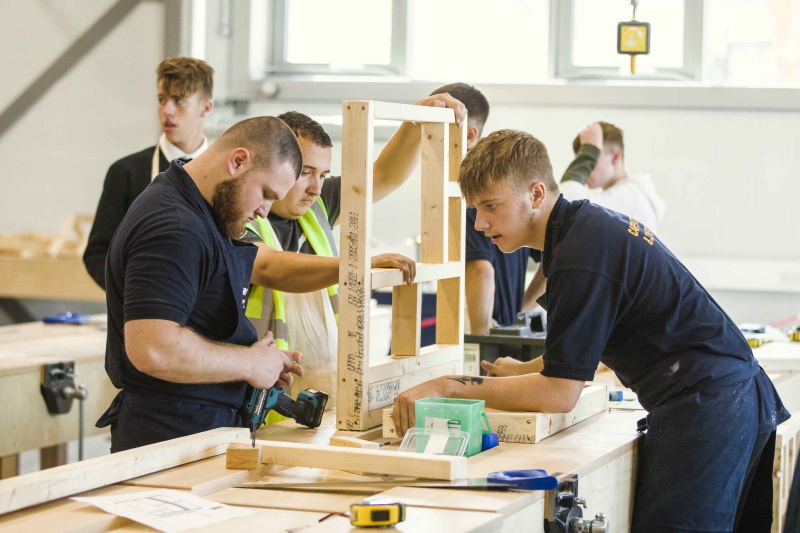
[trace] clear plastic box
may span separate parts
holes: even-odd
[[[420,428],[410,428],[405,434],[400,446],[400,451],[421,453],[438,455],[459,456],[464,456],[470,436],[468,432],[457,430],[451,430]]]

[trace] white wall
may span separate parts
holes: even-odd
[[[756,259],[796,264],[800,261],[796,208],[800,190],[797,167],[800,162],[800,111],[708,110],[693,104],[683,108],[642,107],[649,93],[645,87],[637,94],[636,109],[627,109],[617,104],[599,106],[591,96],[577,103],[494,105],[485,132],[507,127],[528,130],[547,144],[557,176],[571,160],[570,140],[588,121],[603,120],[615,123],[625,130],[628,172],[650,172],[667,205],[667,215],[659,228],[660,237],[681,257],[689,258]],[[159,134],[155,105],[155,67],[164,56],[164,5],[160,2],[141,2],[117,28],[42,98],[0,141],[3,174],[0,189],[0,234],[34,229],[53,233],[70,212],[93,213],[107,168],[114,160],[152,144]],[[114,2],[110,0],[41,0],[0,2],[0,110],[5,107]],[[800,279],[786,275],[785,293],[761,290],[758,268],[741,284],[754,288],[759,305],[749,306],[741,291],[719,284],[717,296],[732,301],[736,320],[771,321],[800,311]],[[374,215],[376,245],[398,245],[419,232],[419,175],[380,204]],[[293,109],[316,116],[341,114],[340,106],[319,88],[319,101],[292,101],[291,91],[283,91],[279,100],[252,104],[250,114],[274,114]],[[227,52],[215,49],[208,57],[217,70],[217,95],[226,94]],[[219,107],[212,117],[211,130],[224,129],[230,111]],[[334,172],[340,170],[340,140],[335,139]],[[387,84],[384,99],[397,100],[398,89]],[[599,86],[598,96],[613,91],[613,87]],[[702,280],[713,288],[715,279]]]
[[[94,213],[107,168],[115,160],[153,144],[160,132],[156,111],[155,68],[164,57],[164,5],[160,2],[141,2],[130,15],[87,55],[9,130],[0,139],[0,159],[2,166],[0,193],[0,234],[34,230],[55,234],[66,216],[73,212]],[[115,2],[111,0],[16,0],[0,4],[0,111],[5,108]]]

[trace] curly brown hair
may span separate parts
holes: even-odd
[[[332,142],[330,137],[319,123],[302,113],[294,111],[290,111],[279,115],[277,117],[285,122],[298,138],[303,137],[311,141],[318,146],[324,148],[332,147]]]
[[[213,98],[213,81],[214,69],[203,60],[188,57],[176,56],[165,59],[156,68],[157,81],[170,95],[186,98],[196,93],[204,100]]]
[[[543,183],[549,192],[557,194],[559,190],[553,176],[552,166],[545,145],[540,141],[528,133],[510,129],[504,129],[492,133],[478,142],[467,154],[461,166],[458,180],[463,195],[469,201],[486,192],[493,184],[505,179],[518,192],[526,191],[534,181]]]

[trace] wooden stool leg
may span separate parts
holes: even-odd
[[[43,471],[45,469],[63,465],[67,463],[67,444],[60,444],[40,449],[40,456],[41,458],[40,467]]]
[[[19,458],[18,454],[0,457],[0,479],[4,479],[12,477],[17,476],[19,472]]]

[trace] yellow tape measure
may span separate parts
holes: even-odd
[[[377,527],[394,525],[405,520],[405,504],[394,500],[374,500],[360,502],[351,505],[349,518],[352,525],[360,527]]]
[[[789,337],[791,341],[800,342],[800,326],[797,326],[799,327],[795,327],[789,334]]]

